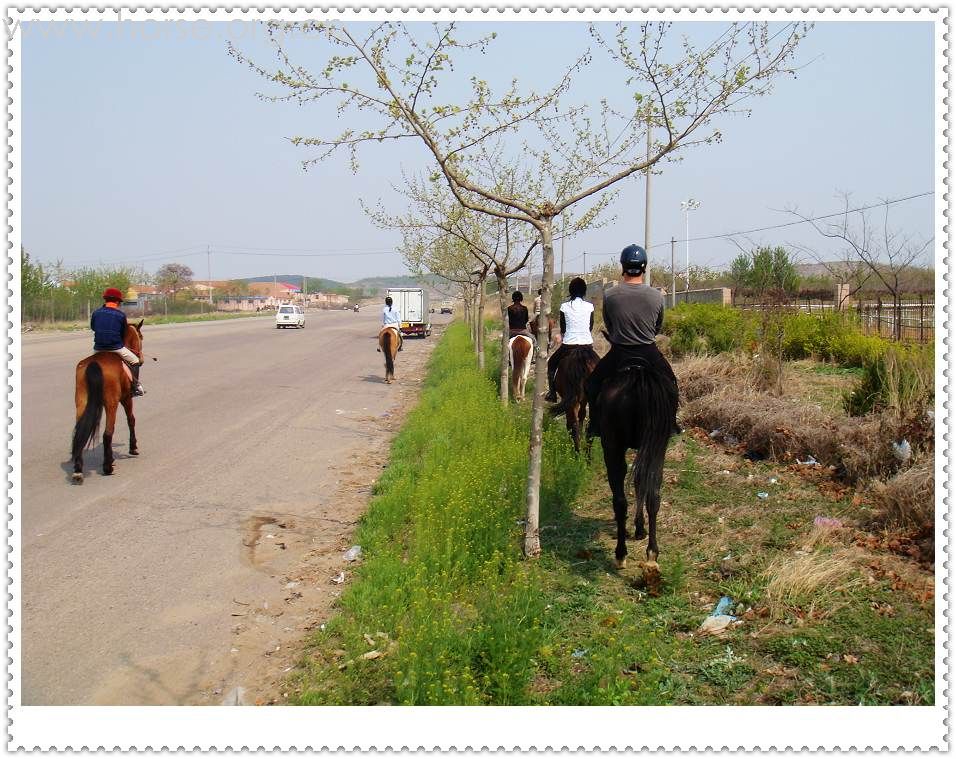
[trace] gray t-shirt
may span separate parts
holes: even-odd
[[[626,345],[653,344],[662,326],[664,299],[660,291],[645,284],[634,284],[622,282],[606,291],[604,299],[604,321],[612,345]]]

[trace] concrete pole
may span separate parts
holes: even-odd
[[[651,168],[649,164],[646,170],[645,214],[645,226],[644,245],[645,251],[648,256],[648,261],[646,269],[646,279],[648,284],[652,285],[650,257],[650,235],[651,223],[650,219],[651,199]],[[650,160],[652,145],[652,127],[650,118],[649,116],[647,128],[647,160]]]
[[[671,242],[671,266],[672,280],[671,303],[672,308],[676,305],[676,279],[675,256],[675,248],[676,240],[672,235]]]

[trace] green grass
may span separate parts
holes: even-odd
[[[376,487],[376,494],[355,538],[367,556],[341,600],[341,612],[313,641],[296,681],[296,704],[517,704],[529,702],[531,661],[546,640],[550,623],[538,564],[523,561],[520,552],[527,453],[527,408],[502,408],[487,377],[476,371],[465,327],[454,324],[434,351],[421,400],[393,445],[391,463]],[[563,430],[552,424],[547,430],[542,495],[544,509],[565,509],[587,474],[574,458]],[[364,635],[386,656],[369,661],[360,657],[372,649]]]

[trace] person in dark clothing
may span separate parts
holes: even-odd
[[[602,384],[622,366],[641,361],[671,380],[675,402],[679,393],[677,379],[670,364],[658,349],[654,339],[662,327],[664,302],[661,292],[645,284],[644,279],[647,263],[647,254],[639,245],[630,245],[621,252],[622,281],[605,293],[603,310],[606,332],[611,348],[598,364],[587,380],[586,389],[591,410],[596,409]],[[600,436],[598,413],[591,411],[587,435]],[[675,423],[674,433],[678,434],[683,430]]]
[[[126,347],[124,343],[128,322],[125,314],[119,307],[123,297],[121,291],[116,288],[107,288],[103,294],[104,305],[92,312],[90,325],[94,333],[94,351],[115,352],[131,367],[134,383],[132,393],[135,397],[146,394],[139,380],[139,373],[142,362],[138,356]]]
[[[512,304],[508,307],[509,335],[511,339],[517,335],[524,335],[531,338],[533,346],[532,353],[532,363],[535,363],[535,357],[537,345],[536,337],[530,323],[530,316],[527,308],[523,303],[523,293],[520,291],[515,291],[512,295]]]
[[[523,294],[519,291],[515,291],[512,296],[512,304],[508,308],[509,333],[512,337],[518,334],[529,333],[529,313],[527,307],[523,305]]]
[[[581,277],[575,277],[569,284],[570,300],[562,304],[559,311],[561,346],[548,358],[548,393],[544,399],[552,403],[557,401],[557,395],[554,389],[555,378],[560,361],[574,346],[593,345],[592,335],[594,316],[594,306],[584,299],[587,293],[587,284]]]

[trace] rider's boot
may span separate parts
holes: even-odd
[[[548,391],[545,397],[545,401],[552,403],[556,403],[558,400],[557,394],[554,388],[554,379],[549,371],[548,378]]]
[[[133,378],[132,396],[136,397],[145,395],[145,391],[139,380],[139,375],[142,364],[138,364],[131,367]]]

